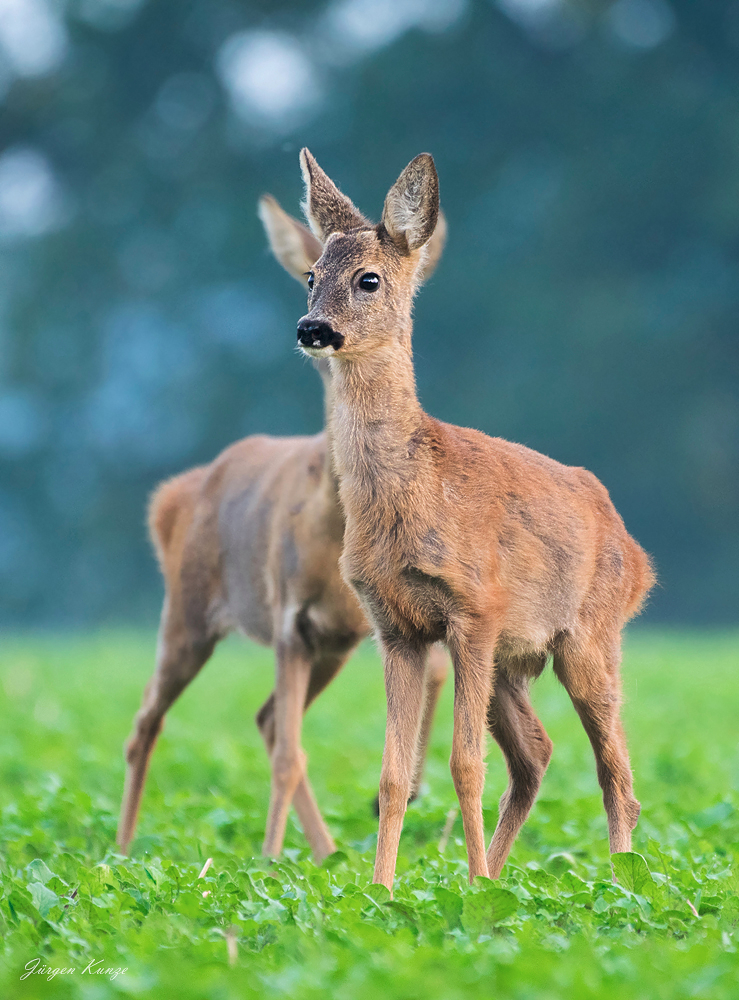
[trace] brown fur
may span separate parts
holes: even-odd
[[[454,739],[450,764],[465,827],[470,875],[498,877],[514,839],[532,805],[551,754],[551,742],[531,707],[527,687],[552,655],[555,672],[568,691],[593,746],[609,824],[611,851],[628,851],[639,810],[619,715],[620,630],[637,609],[654,581],[648,557],[627,532],[604,487],[589,471],[564,466],[527,448],[435,420],[423,411],[416,396],[411,347],[411,301],[439,191],[434,162],[426,153],[410,163],[390,192],[381,225],[334,232],[313,268],[314,283],[306,322],[321,322],[342,333],[341,347],[305,348],[307,354],[329,359],[334,381],[333,447],[346,523],[342,571],[362,601],[383,649],[388,703],[387,733],[380,790],[380,822],[375,879],[391,889],[405,806],[414,771],[423,696],[423,660],[430,642],[446,642],[455,667]],[[484,781],[483,747],[486,727],[501,745],[511,780],[501,802],[498,826],[485,854],[481,800]],[[311,212],[314,182],[319,184],[324,229],[330,229],[330,181],[306,150],[301,155],[308,182],[307,201]],[[358,283],[365,271],[380,275],[380,288],[369,294]]]
[[[254,435],[229,447],[211,465],[195,468],[160,485],[152,497],[149,520],[151,536],[164,575],[166,594],[162,615],[156,672],[148,684],[127,750],[128,768],[117,843],[126,851],[133,836],[150,758],[166,712],[208,659],[218,641],[234,629],[276,649],[276,687],[256,718],[272,762],[272,794],[263,851],[272,856],[281,850],[290,801],[294,803],[313,853],[318,860],[334,850],[334,843],[322,819],[307,778],[305,756],[300,745],[301,718],[308,705],[336,675],[369,627],[354,595],[341,578],[338,563],[343,544],[344,522],[326,433],[311,437],[275,438]],[[304,273],[321,253],[321,244],[304,226],[286,214],[272,198],[260,202],[260,214],[276,257],[304,285]],[[447,667],[446,655],[438,649],[430,656],[426,673],[426,739]],[[319,361],[329,415],[332,407],[331,382],[327,364]],[[436,259],[440,255],[443,233],[436,242]],[[420,767],[410,794],[418,790]]]

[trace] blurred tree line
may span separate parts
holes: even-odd
[[[739,3],[653,0],[376,0],[324,0],[320,3],[214,0],[1,0],[0,22],[0,613],[5,624],[84,624],[114,620],[154,620],[161,588],[143,528],[146,497],[159,479],[211,458],[228,443],[251,432],[312,433],[322,425],[320,382],[293,351],[295,322],[305,309],[302,292],[269,257],[255,210],[258,194],[270,190],[295,214],[301,194],[297,152],[304,143],[365,213],[378,218],[385,192],[407,161],[423,149],[435,154],[450,231],[446,257],[417,302],[415,344],[420,396],[433,415],[528,444],[566,463],[588,466],[606,483],[630,530],[655,557],[661,583],[647,613],[652,621],[727,623],[739,609],[739,336]]]

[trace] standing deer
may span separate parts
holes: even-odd
[[[126,852],[133,837],[150,758],[167,711],[207,661],[218,641],[235,629],[276,650],[276,687],[255,718],[272,762],[272,790],[263,851],[268,856],[280,854],[291,799],[317,862],[336,849],[318,808],[306,774],[306,758],[300,744],[302,717],[308,706],[339,671],[369,627],[356,598],[341,578],[338,563],[345,526],[331,456],[332,381],[326,360],[315,362],[323,381],[328,431],[311,437],[249,437],[229,447],[209,465],[194,468],[160,485],[150,502],[150,532],[166,584],[155,672],[148,684],[126,752],[128,770],[116,843]],[[305,285],[307,273],[323,248],[307,228],[284,212],[272,197],[263,197],[259,210],[273,252],[288,272]],[[421,741],[425,748],[438,696],[447,672],[447,655],[437,647],[425,663],[425,713]],[[433,270],[444,245],[444,226],[440,227],[427,261],[426,276]],[[422,751],[410,795],[416,796],[423,768]]]
[[[450,766],[464,824],[470,875],[498,878],[516,835],[534,803],[553,745],[530,704],[528,688],[552,655],[554,671],[568,692],[593,747],[608,821],[611,852],[628,851],[640,807],[632,792],[632,775],[620,718],[620,633],[625,622],[638,610],[654,579],[648,556],[628,534],[603,485],[587,470],[568,467],[525,447],[441,422],[424,413],[417,398],[411,348],[411,303],[438,216],[438,180],[432,157],[423,153],[409,164],[387,195],[380,224],[370,224],[321,169],[307,149],[301,152],[308,220],[324,247],[309,276],[309,313],[298,322],[298,343],[309,357],[328,359],[333,378],[332,448],[346,524],[340,568],[362,602],[382,648],[387,698],[387,727],[379,795],[380,819],[374,881],[392,888],[404,812],[414,776],[423,703],[425,657],[431,642],[446,642],[455,671],[454,732]],[[486,728],[502,747],[510,779],[500,803],[498,824],[486,854],[483,836],[484,741]]]

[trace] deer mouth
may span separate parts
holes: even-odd
[[[335,348],[331,346],[321,347],[313,347],[301,345],[299,345],[301,351],[308,356],[312,358],[320,358],[327,357],[335,353]]]

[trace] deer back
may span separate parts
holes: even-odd
[[[189,628],[218,636],[237,628],[258,642],[275,643],[283,611],[316,604],[327,627],[364,633],[368,629],[355,599],[341,578],[338,566],[345,522],[327,471],[327,447],[324,433],[314,437],[276,438],[256,435],[233,444],[208,466],[197,468],[163,484],[153,496],[150,519],[152,534],[170,595],[178,595]]]

